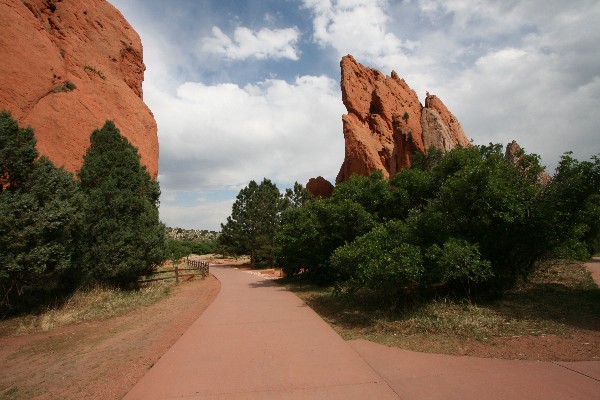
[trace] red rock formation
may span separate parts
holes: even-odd
[[[521,154],[516,154],[522,150],[522,149],[520,145],[514,140],[512,142],[507,144],[505,151],[505,159],[511,163],[515,165],[517,165],[520,158],[521,158]]]
[[[505,152],[505,159],[516,166],[523,174],[523,169],[519,162],[523,156],[524,153],[521,152],[522,148],[514,139],[512,142],[507,144]],[[537,178],[538,182],[544,186],[551,182],[551,177],[547,174],[545,170],[543,170],[538,173]]]
[[[466,147],[471,145],[464,132],[460,124],[453,114],[451,114],[444,104],[437,96],[426,93],[425,106],[422,111],[421,122],[423,133],[423,137],[424,149],[426,150],[433,146],[444,151],[448,151],[459,146]]]
[[[342,117],[345,142],[345,159],[336,180],[337,183],[345,181],[353,174],[365,175],[380,169],[386,178],[393,177],[400,169],[410,167],[410,156],[416,151],[426,152],[431,146],[447,151],[460,145],[469,146],[470,144],[459,123],[436,96],[427,95],[424,108],[415,93],[393,70],[390,76],[386,76],[380,72],[357,63],[353,57],[349,55],[341,59],[341,80],[342,98],[348,113]]]
[[[330,182],[321,176],[316,177],[318,178],[311,178],[307,184],[306,183],[306,188],[313,197],[317,199],[323,198],[327,198],[331,197],[333,193],[334,187]]]
[[[40,153],[49,156],[57,166],[64,165],[67,170],[75,172],[80,168],[92,131],[101,127],[107,119],[113,120],[122,133],[139,151],[142,162],[155,179],[158,171],[158,148],[157,127],[153,115],[142,99],[142,84],[145,67],[142,58],[142,46],[139,36],[119,12],[105,0],[0,0],[0,74],[0,109],[7,109],[21,125],[34,128]]]

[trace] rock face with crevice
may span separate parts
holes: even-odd
[[[426,153],[431,146],[446,152],[458,146],[470,146],[470,143],[457,119],[436,96],[427,93],[424,107],[420,102],[417,95],[393,70],[390,77],[378,71],[359,64],[350,54],[341,59],[341,78],[342,100],[348,112],[342,117],[345,142],[345,158],[336,180],[337,183],[344,182],[354,174],[366,175],[376,170],[381,170],[386,178],[394,176],[399,170],[410,166],[410,157],[417,151]]]
[[[0,74],[0,109],[7,109],[22,127],[28,125],[34,128],[39,152],[46,155],[58,166],[62,166],[75,173],[80,167],[89,144],[89,137],[92,131],[101,127],[107,119],[113,120],[122,133],[139,151],[143,163],[155,179],[158,172],[158,147],[157,126],[152,113],[143,101],[142,88],[145,67],[142,57],[142,45],[138,35],[117,9],[104,0],[0,0]]]

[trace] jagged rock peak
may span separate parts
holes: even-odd
[[[359,64],[351,55],[346,55],[340,61],[342,99],[348,113],[342,117],[345,142],[345,160],[336,179],[337,183],[345,181],[353,174],[365,175],[380,169],[386,178],[393,177],[400,169],[410,167],[410,156],[417,151],[426,153],[431,146],[447,151],[458,146],[470,146],[470,143],[457,119],[436,96],[427,94],[425,108],[420,102],[417,95],[394,70],[389,77],[379,71]]]
[[[507,144],[505,151],[505,159],[509,162],[514,165],[522,172],[522,167],[518,164],[523,155],[521,146],[514,140]],[[538,174],[537,179],[539,183],[545,186],[551,181],[551,178],[544,169]]]
[[[139,36],[118,10],[105,0],[0,0],[0,54],[9,55],[0,59],[0,109],[7,109],[20,125],[34,128],[39,152],[47,156],[58,166],[64,165],[72,173],[80,168],[92,130],[102,127],[107,119],[113,120],[122,133],[139,150],[141,161],[155,179],[158,172],[158,148],[157,125],[151,112],[143,101],[142,85],[145,67],[142,57],[142,46]]]
[[[516,154],[521,150],[521,146],[514,140],[513,141],[507,144],[505,152],[505,158],[511,163],[516,165],[517,164],[520,157],[520,156]]]

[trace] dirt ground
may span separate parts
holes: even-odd
[[[513,337],[492,337],[485,341],[470,339],[451,339],[441,336],[432,335],[424,339],[421,335],[417,338],[405,338],[399,339],[395,342],[379,341],[389,346],[437,354],[446,354],[451,355],[514,360],[547,361],[559,362],[582,361],[600,361],[600,330],[579,329],[574,333],[562,335],[533,335]]]
[[[513,338],[496,338],[489,344],[478,342],[469,343],[463,350],[461,354],[487,358],[514,359],[544,361],[600,361],[600,331],[582,329],[573,334],[562,336],[554,335],[532,336],[525,336]]]
[[[24,336],[0,337],[0,398],[13,399],[120,399],[172,345],[213,301],[220,289],[220,282],[211,276],[205,280],[194,278],[175,287],[171,295],[148,307],[129,314],[97,322],[77,324],[47,332]]]

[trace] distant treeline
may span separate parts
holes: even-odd
[[[196,241],[215,241],[218,237],[220,233],[214,231],[194,229],[187,229],[176,227],[174,228],[170,227],[166,227],[166,234],[168,238],[173,239],[185,240]]]

